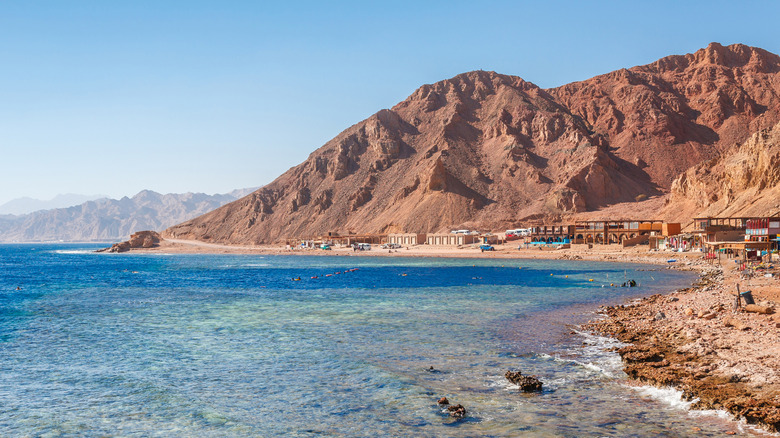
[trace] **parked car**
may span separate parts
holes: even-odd
[[[320,247],[320,249],[325,250],[331,250],[331,249],[330,245],[326,244],[321,244]]]
[[[495,249],[492,245],[484,244],[479,247],[482,252],[487,251],[495,251]]]

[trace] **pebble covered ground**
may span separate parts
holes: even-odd
[[[628,375],[644,382],[681,389],[689,400],[700,399],[692,407],[703,409],[723,409],[750,423],[762,425],[771,431],[780,431],[780,317],[773,312],[780,287],[776,264],[754,264],[755,269],[740,270],[740,264],[724,260],[720,264],[690,256],[676,264],[678,269],[699,269],[703,275],[697,285],[665,295],[654,295],[624,305],[603,308],[604,319],[590,323],[588,328],[617,338],[630,345],[619,350]],[[748,309],[771,313],[746,312],[745,302],[736,309],[737,284],[742,291],[751,290],[757,306]]]

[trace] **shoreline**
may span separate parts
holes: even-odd
[[[671,387],[681,391],[684,400],[692,402],[691,409],[701,410],[714,409],[726,411],[736,419],[776,432],[780,430],[780,321],[774,314],[752,313],[734,309],[737,284],[755,286],[754,301],[764,306],[776,306],[777,279],[756,278],[749,282],[739,278],[736,267],[703,269],[701,277],[696,285],[667,294],[647,296],[623,305],[601,307],[603,319],[592,321],[585,325],[585,329],[614,338],[628,345],[618,350],[626,373],[633,380],[658,387]]]
[[[734,260],[705,261],[700,253],[650,252],[645,248],[611,246],[554,250],[527,249],[517,250],[517,244],[494,245],[497,251],[483,252],[476,248],[432,247],[420,245],[390,251],[377,249],[363,252],[344,248],[329,250],[291,250],[272,246],[258,247],[219,245],[200,242],[163,240],[158,247],[132,250],[137,253],[297,255],[313,255],[511,259],[584,260],[592,261],[651,264],[668,269],[699,271],[699,280],[691,287],[636,299],[628,303],[600,308],[601,319],[593,320],[582,326],[586,330],[616,339],[629,345],[618,350],[623,363],[623,369],[633,381],[658,387],[670,387],[680,390],[687,401],[699,400],[691,405],[691,410],[718,409],[727,411],[737,419],[776,432],[780,430],[780,318],[774,315],[733,311],[737,283],[742,291],[751,290],[756,303],[777,308],[780,297],[780,272],[775,266],[772,277],[741,278]],[[677,259],[676,263],[666,263],[671,258]]]

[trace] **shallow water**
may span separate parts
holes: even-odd
[[[0,255],[0,436],[304,436],[315,435],[358,436],[381,435],[403,436],[718,436],[742,426],[716,415],[691,415],[684,406],[663,401],[672,396],[628,385],[616,354],[603,351],[608,339],[572,333],[572,326],[590,319],[598,305],[618,303],[635,296],[668,291],[691,284],[692,274],[672,271],[642,271],[643,266],[572,261],[426,259],[344,256],[318,257],[296,256],[94,254],[90,245],[2,245]],[[502,377],[511,368],[539,376],[545,385],[541,394],[521,394]],[[450,418],[435,402],[441,395],[465,406],[469,415],[461,421]],[[641,284],[636,288],[601,287],[633,278]]]

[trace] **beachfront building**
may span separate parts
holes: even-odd
[[[559,243],[571,243],[573,236],[574,225],[569,225],[558,224],[556,225],[539,225],[528,228],[527,239],[528,243],[542,243],[546,244]]]
[[[626,219],[624,220],[602,221],[575,221],[573,234],[575,243],[602,244],[624,244],[624,246],[647,243],[652,235],[669,235],[678,234],[680,230],[680,223],[665,223],[659,220],[642,220]]]
[[[723,253],[727,255],[745,259],[754,259],[767,252],[777,248],[777,237],[780,232],[780,217],[775,216],[771,217],[719,217],[694,218],[694,229],[692,233],[698,238],[690,247],[705,249],[709,253]]]
[[[387,235],[381,234],[351,234],[341,235],[335,232],[329,232],[328,235],[321,236],[319,240],[323,243],[331,245],[349,245],[362,243],[371,244],[381,244],[387,242]]]
[[[388,236],[388,243],[392,244],[403,245],[417,245],[426,243],[427,234],[422,233],[389,233]]]
[[[767,248],[761,248],[765,251],[779,250],[780,246],[780,216],[772,216],[774,217],[755,218],[749,219],[746,223],[745,240],[752,242],[767,243]]]
[[[457,246],[471,244],[479,242],[479,236],[471,234],[455,233],[443,233],[439,234],[427,234],[426,238],[426,242],[428,245],[449,246]]]
[[[732,242],[741,241],[746,232],[747,221],[751,219],[747,217],[702,217],[693,219],[693,229],[692,234],[699,238],[693,243],[695,247],[701,248],[705,246],[709,243],[718,242]]]
[[[778,235],[780,235],[780,219],[779,215],[774,217],[754,218],[746,220],[745,236],[745,240],[761,242],[774,242],[775,247],[778,240]]]
[[[479,238],[481,243],[484,244],[494,245],[497,244],[502,243],[501,240],[498,235],[492,233],[488,233],[486,234],[482,234]]]
[[[771,242],[753,241],[725,241],[721,242],[705,242],[704,247],[708,254],[724,254],[729,258],[737,258],[747,260],[754,260],[758,259],[764,255],[769,253]],[[772,259],[770,254],[769,259]]]

